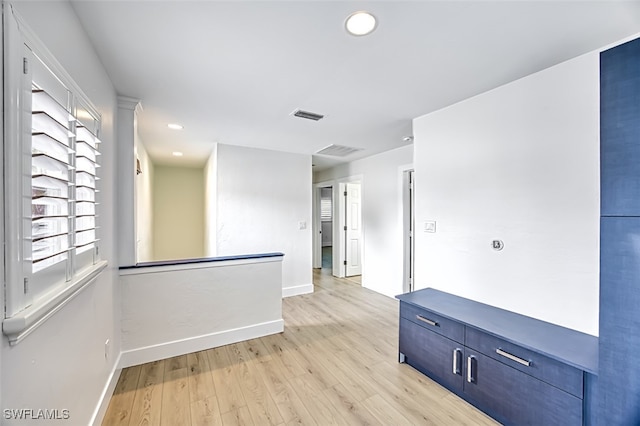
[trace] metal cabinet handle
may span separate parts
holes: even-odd
[[[475,359],[475,357],[470,355],[467,359],[467,382],[472,383],[475,381],[472,369],[473,367],[473,359]]]
[[[497,350],[496,348],[496,353],[511,360],[521,364],[528,367],[531,366],[531,362],[527,360],[521,358],[502,350],[502,349],[498,348]]]
[[[432,326],[438,326],[438,323],[434,321],[420,315],[416,315],[416,319],[417,319]]]
[[[460,371],[458,367],[459,364],[458,355],[461,350],[460,348],[457,348],[453,350],[453,374],[456,375],[460,374]]]

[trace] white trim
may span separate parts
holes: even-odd
[[[142,107],[140,99],[119,95],[117,97],[117,108],[125,109],[137,112],[142,111]]]
[[[89,98],[75,81],[54,56],[31,29],[19,14],[14,10],[14,6],[10,4],[12,16],[15,18],[20,32],[24,38],[25,43],[30,46],[47,65],[51,70],[73,93],[76,97],[81,99],[82,101],[92,114],[101,121],[101,115]]]
[[[398,217],[400,220],[402,232],[403,250],[402,263],[403,279],[402,283],[403,293],[408,292],[410,287],[410,273],[412,272],[415,286],[415,266],[411,272],[408,267],[408,258],[413,250],[414,255],[413,262],[415,262],[415,244],[416,232],[415,227],[416,223],[415,218],[415,205],[413,207],[413,212],[414,216],[413,221],[413,247],[409,247],[409,240],[407,232],[409,225],[409,220],[410,214],[408,209],[409,199],[409,194],[407,187],[406,173],[413,172],[414,182],[415,184],[415,169],[412,163],[403,165],[398,167],[398,185],[399,189],[398,194]],[[415,186],[414,189],[414,197],[413,202],[415,203]]]
[[[118,367],[123,368],[159,360],[226,345],[283,332],[284,330],[284,321],[281,319],[243,327],[180,340],[124,351],[121,354],[120,361]]]
[[[121,357],[119,354],[118,358],[114,364],[113,368],[101,395],[98,403],[89,423],[90,425],[99,426],[101,425],[109,405],[112,395],[114,394],[115,388],[120,377],[122,370],[119,366]]]
[[[17,344],[48,319],[61,309],[87,287],[94,282],[97,277],[107,266],[108,261],[101,261],[80,274],[70,283],[65,283],[65,287],[52,294],[44,295],[33,304],[9,318],[4,319],[2,323],[3,333],[8,336],[11,345]]]
[[[321,228],[320,208],[321,188],[331,187],[332,191],[332,224],[333,222],[332,231],[335,227],[335,210],[334,206],[335,198],[335,191],[336,180],[330,180],[313,184],[312,194],[313,224],[312,250],[313,260],[313,268],[322,268],[322,236],[320,232]],[[332,259],[332,268],[335,266]],[[334,235],[332,235],[332,240],[333,242]]]
[[[251,264],[275,262],[282,262],[284,255],[275,256],[252,258],[223,260],[207,262],[206,261],[193,263],[156,266],[151,265],[147,267],[139,267],[127,269],[122,269],[118,272],[120,276],[148,274],[175,271],[201,269],[240,265]]]
[[[283,288],[282,293],[282,297],[285,298],[300,295],[306,294],[310,294],[314,292],[314,288],[313,284],[305,284],[301,285]]]

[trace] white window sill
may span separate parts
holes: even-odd
[[[107,267],[108,261],[100,261],[75,278],[69,285],[48,297],[43,297],[10,318],[5,318],[2,323],[2,328],[3,332],[9,339],[10,344],[14,345],[18,343],[57,312],[68,303],[92,282]]]

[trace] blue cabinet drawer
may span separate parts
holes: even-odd
[[[582,419],[583,401],[579,398],[497,361],[467,348],[465,363],[468,369],[469,357],[471,357],[470,383],[467,379],[468,372],[465,373],[464,394],[478,407],[505,425],[530,425],[535,426],[560,425],[565,426],[582,425]]]
[[[465,346],[473,349],[508,366],[516,369],[552,385],[581,399],[583,398],[583,371],[540,354],[473,328],[467,326],[465,341]]]
[[[405,357],[405,362],[454,392],[462,392],[464,347],[460,344],[438,334],[428,330],[406,319],[400,318],[400,333],[399,350]]]
[[[442,335],[457,342],[464,343],[464,325],[427,310],[415,306],[401,301],[400,306],[400,317],[408,320],[420,326]]]

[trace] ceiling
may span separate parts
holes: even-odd
[[[120,95],[141,99],[143,111],[139,116],[139,132],[155,164],[203,166],[215,142],[313,155],[314,171],[405,145],[412,132],[412,119],[640,32],[640,2],[608,1],[305,1],[96,1],[78,0],[71,3]],[[367,10],[378,18],[378,28],[369,36],[353,37],[344,30],[345,17],[357,10]],[[313,154],[331,144],[362,149],[343,158]],[[294,117],[290,114],[297,108],[326,115],[318,122]],[[168,130],[167,123],[180,123],[184,130]],[[185,153],[183,157],[172,157],[173,150]]]

